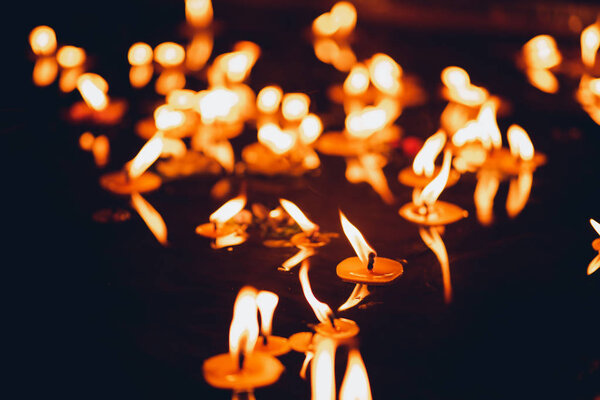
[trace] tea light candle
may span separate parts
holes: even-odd
[[[216,238],[226,236],[236,232],[240,228],[235,224],[226,224],[241,211],[242,211],[246,204],[246,196],[242,194],[225,203],[209,216],[209,223],[202,224],[196,227],[196,233],[203,236],[211,238]]]
[[[271,335],[273,315],[279,299],[276,294],[268,291],[260,291],[255,299],[260,313],[261,321],[261,334],[263,341],[259,340],[254,350],[276,356],[282,355],[290,351],[290,347],[286,338]]]
[[[337,236],[335,234],[325,233],[320,233],[320,227],[308,219],[305,214],[301,211],[297,205],[290,201],[285,199],[279,199],[280,203],[283,208],[298,225],[302,230],[302,232],[296,234],[291,238],[291,242],[298,247],[321,247],[330,242],[331,237]]]

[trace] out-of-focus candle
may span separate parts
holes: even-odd
[[[151,46],[146,43],[142,42],[137,42],[132,45],[129,49],[127,55],[130,65],[135,66],[139,66],[148,64],[152,62],[153,56],[153,51]]]
[[[196,28],[204,28],[208,26],[212,23],[213,17],[213,8],[211,0],[185,0],[185,11],[187,23]]]
[[[106,93],[108,90],[108,84],[101,76],[91,73],[86,73],[78,77],[77,86],[86,104],[91,108],[97,111],[103,111],[108,105],[108,97]]]
[[[283,92],[279,86],[271,85],[273,86],[267,86],[260,90],[258,94],[256,99],[257,107],[261,112],[266,113],[273,113],[277,111],[283,95]]]
[[[594,67],[595,63],[596,55],[600,46],[600,27],[598,22],[587,27],[582,31],[580,39],[581,45],[581,55],[584,65],[590,68]]]
[[[308,111],[310,103],[310,98],[306,94],[302,93],[288,93],[283,96],[282,103],[282,113],[284,118],[289,121],[298,121],[308,114]]]
[[[64,68],[71,68],[76,67],[81,65],[85,62],[86,56],[85,50],[81,48],[73,46],[62,46],[57,53],[57,60],[60,66]]]
[[[185,58],[185,52],[184,48],[180,45],[176,43],[172,42],[163,42],[157,46],[154,50],[154,58],[156,62],[160,65],[164,67],[174,67],[182,64]]]
[[[29,36],[29,41],[33,52],[37,55],[49,55],[54,53],[56,49],[57,45],[57,41],[55,32],[51,27],[47,26],[38,26],[32,30]]]

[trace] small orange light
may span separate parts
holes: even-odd
[[[48,55],[53,54],[56,49],[57,43],[56,35],[53,29],[48,26],[38,26],[32,30],[29,36],[29,41],[33,52],[37,55]]]
[[[276,112],[282,99],[283,93],[280,86],[265,86],[258,94],[256,99],[257,107],[261,112],[266,113],[272,113]]]
[[[91,150],[95,139],[93,134],[92,133],[88,131],[89,132],[85,132],[80,136],[79,141],[80,148],[84,150],[89,151]]]
[[[42,57],[36,60],[33,71],[33,80],[34,84],[41,87],[49,85],[53,83],[56,78],[58,74],[58,65],[55,58],[50,56],[48,57]]]
[[[130,65],[134,66],[138,66],[148,64],[152,61],[153,57],[153,51],[150,45],[146,43],[142,42],[135,43],[129,48],[127,57]]]
[[[173,67],[182,64],[185,58],[185,52],[184,48],[180,45],[176,43],[172,42],[163,42],[157,46],[154,50],[154,58],[156,62],[160,65],[164,67]]]
[[[289,121],[297,121],[301,119],[308,114],[310,99],[306,94],[302,93],[288,93],[283,96],[282,105],[282,113],[284,118]]]
[[[85,62],[86,56],[84,49],[78,47],[72,46],[62,46],[57,53],[57,60],[60,66],[64,68],[71,68],[79,66]]]
[[[321,134],[323,130],[323,126],[321,120],[317,115],[313,114],[309,114],[302,119],[299,128],[300,138],[301,142],[307,145],[312,143],[316,141]]]

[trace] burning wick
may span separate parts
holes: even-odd
[[[246,194],[241,194],[225,203],[209,216],[209,222],[200,225],[196,227],[196,233],[202,236],[215,239],[215,243],[212,247],[216,249],[240,244],[246,241],[247,235],[245,231],[247,225],[232,221],[244,208],[246,204]]]
[[[351,257],[346,259],[339,263],[336,269],[337,275],[344,280],[355,283],[370,284],[386,284],[391,282],[403,274],[403,265],[399,262],[388,258],[378,257],[376,252],[366,241],[358,229],[353,225],[349,221],[340,210],[340,219],[344,233],[350,242],[358,257]]]
[[[316,224],[309,220],[296,204],[288,200],[279,198],[279,200],[282,207],[298,225],[303,232],[293,236],[290,241],[299,248],[318,247],[323,246],[330,242],[330,238],[335,235],[324,233],[325,234],[320,233],[320,227]]]
[[[278,356],[289,352],[290,348],[286,338],[271,335],[272,329],[273,314],[280,298],[275,293],[267,291],[260,291],[256,297],[256,301],[259,311],[261,319],[261,332],[262,342],[257,343],[255,350],[275,356]]]

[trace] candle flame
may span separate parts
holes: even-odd
[[[369,254],[373,253],[376,257],[376,252],[367,242],[361,233],[346,217],[341,210],[339,212],[341,224],[344,232],[350,243],[357,255],[360,260],[366,267],[369,261]]]
[[[281,269],[285,271],[290,271],[294,267],[311,256],[315,254],[314,248],[310,247],[305,247],[299,246],[300,250],[295,254],[291,257],[282,263]]]
[[[57,53],[56,57],[59,65],[64,68],[73,68],[81,65],[85,62],[86,56],[85,50],[81,48],[73,46],[62,46]]]
[[[51,27],[42,25],[35,28],[30,32],[29,39],[30,45],[34,54],[39,55],[48,55],[53,54],[56,49],[57,41],[55,31]]]
[[[185,49],[180,45],[176,43],[172,42],[163,42],[156,46],[154,50],[154,58],[157,63],[163,67],[174,67],[182,64],[185,58]]]
[[[197,71],[204,67],[212,52],[213,46],[213,38],[210,32],[203,31],[195,34],[187,47],[186,56],[186,67],[192,71]]]
[[[181,69],[177,68],[169,68],[163,70],[158,77],[155,82],[155,89],[157,93],[162,95],[166,95],[172,91],[175,90],[184,88],[186,83],[186,78],[184,73]]]
[[[156,108],[153,114],[156,128],[160,130],[167,130],[176,128],[182,126],[185,122],[185,114],[181,111],[176,109],[172,106],[168,104],[164,104]]]
[[[102,77],[96,74],[90,73],[84,73],[78,78],[77,87],[87,105],[91,108],[97,111],[103,111],[108,105],[108,97],[106,93],[108,90],[108,85]]]
[[[92,133],[88,131],[86,131],[80,136],[79,141],[80,148],[87,151],[91,151],[95,139]]]
[[[590,219],[590,223],[593,228],[597,233],[599,236],[600,234],[600,223],[599,223],[593,219]]]
[[[448,95],[450,99],[458,103],[473,107],[481,104],[488,98],[488,92],[483,88],[471,84],[469,75],[463,68],[452,66],[444,69],[441,74],[442,81],[448,90]]]
[[[239,95],[234,91],[224,88],[217,88],[207,91],[203,91],[198,94],[199,98],[197,109],[201,115],[203,123],[210,124],[216,121],[233,122],[238,117],[234,111],[235,107],[240,103]]]
[[[313,143],[318,139],[321,134],[323,130],[323,126],[321,120],[317,115],[313,114],[307,114],[302,120],[299,127],[299,137],[302,143],[306,145]]]
[[[307,218],[305,214],[301,211],[297,205],[290,201],[285,199],[280,198],[279,200],[281,205],[285,210],[300,227],[303,232],[310,235],[319,230],[319,226],[315,224]]]
[[[246,203],[246,197],[243,193],[225,203],[214,212],[210,215],[209,220],[216,223],[225,223],[236,215],[245,207]]]
[[[269,123],[260,127],[257,135],[258,141],[270,149],[274,153],[280,155],[287,153],[296,144],[296,137],[292,132],[285,130],[281,130],[276,124]]]
[[[528,41],[523,47],[523,52],[527,67],[535,69],[548,69],[556,66],[561,63],[562,57],[557,47],[555,39],[549,35],[538,35]]]
[[[93,144],[91,149],[94,159],[96,166],[101,168],[107,165],[109,157],[110,149],[110,145],[109,140],[105,135],[101,135],[94,139]]]
[[[203,148],[204,154],[212,158],[218,162],[228,173],[232,173],[234,169],[235,163],[235,157],[233,149],[230,142],[226,140],[213,141],[209,141]]]
[[[130,179],[135,179],[139,177],[159,158],[163,148],[163,142],[162,138],[163,136],[161,132],[157,132],[140,150],[136,156],[127,164],[127,172]]]
[[[401,79],[403,72],[401,66],[397,63],[389,56],[381,53],[377,53],[372,57],[368,65],[371,81],[378,90],[386,94],[394,96],[398,95],[402,88]]]
[[[367,106],[361,110],[350,113],[345,120],[346,131],[350,137],[358,139],[366,139],[376,132],[384,128],[388,121],[388,116],[385,110],[381,108],[373,106]]]
[[[215,249],[219,249],[233,246],[238,245],[243,243],[247,240],[248,236],[245,232],[235,231],[226,235],[222,235],[215,238],[214,243],[211,243],[211,248]]]
[[[598,22],[587,27],[582,31],[580,40],[581,44],[581,55],[584,65],[590,68],[594,67],[595,63],[596,55],[600,46],[600,27]]]
[[[80,66],[78,67],[63,69],[60,74],[59,83],[59,87],[62,92],[67,93],[71,92],[77,88],[77,81],[79,77],[83,72],[83,68]]]
[[[373,153],[360,155],[358,159],[352,158],[347,158],[347,166],[345,174],[347,180],[352,183],[367,182],[373,189],[382,199],[386,204],[391,204],[396,200],[390,189],[382,169],[387,161],[382,155]]]
[[[132,44],[128,51],[127,57],[130,65],[134,66],[138,66],[145,65],[151,63],[153,56],[153,51],[150,45],[146,43],[142,42],[139,42]]]
[[[525,130],[518,125],[514,124],[508,128],[507,135],[511,153],[513,156],[521,159],[527,161],[532,160],[534,156],[534,148],[529,136]]]
[[[311,391],[312,393],[311,400],[335,400],[336,393],[335,382],[335,358],[336,344],[331,338],[321,338],[316,344],[316,348],[314,357],[312,361],[311,370]]]
[[[213,17],[213,8],[211,0],[185,0],[185,13],[187,22],[192,26],[198,28],[203,28],[207,27],[212,23]]]
[[[535,87],[543,92],[552,94],[557,92],[559,89],[559,83],[555,75],[550,71],[546,69],[532,69],[530,68],[526,70],[526,74],[529,82]]]
[[[237,51],[220,55],[215,61],[215,62],[230,82],[241,82],[246,79],[258,56],[258,54],[246,50],[244,51]]]
[[[420,227],[419,230],[420,235],[425,244],[433,251],[439,261],[442,272],[444,291],[444,299],[447,304],[452,301],[452,290],[448,254],[444,243],[438,231],[439,227],[429,227],[431,228]]]
[[[302,93],[288,93],[283,96],[282,103],[282,113],[284,118],[289,121],[296,121],[300,120],[307,115],[310,103],[310,98],[306,94]]]
[[[257,107],[261,112],[266,113],[272,113],[276,112],[282,99],[283,93],[282,89],[278,86],[273,85],[264,87],[258,94],[256,100]]]
[[[32,78],[35,85],[42,87],[47,86],[53,83],[56,78],[58,74],[58,65],[54,57],[41,57],[36,60],[33,71]]]
[[[477,129],[479,132],[478,137],[484,146],[488,151],[491,147],[498,149],[502,147],[502,140],[500,130],[497,123],[497,110],[499,106],[499,102],[497,98],[491,98],[483,103],[477,117]]]
[[[329,319],[333,317],[333,312],[330,307],[326,304],[318,300],[314,295],[311,288],[310,283],[308,276],[309,263],[305,259],[302,263],[299,273],[299,277],[304,295],[316,316],[318,320],[322,323],[331,323]]]
[[[360,63],[353,66],[344,82],[343,87],[344,92],[346,95],[355,96],[360,95],[366,92],[369,86],[370,79],[369,74],[369,70],[364,64]]]
[[[161,157],[182,157],[187,152],[187,148],[182,139],[176,138],[163,137],[163,147],[161,153]]]
[[[195,104],[196,100],[196,92],[192,90],[186,89],[178,89],[174,90],[167,94],[166,99],[167,104],[177,110],[188,110],[193,108]]]
[[[451,161],[452,157],[451,153],[448,149],[444,154],[443,164],[440,173],[428,184],[423,189],[414,200],[415,205],[420,206],[424,205],[428,206],[432,206],[437,200],[446,186],[449,176],[451,165]]]
[[[489,226],[493,221],[493,205],[495,196],[499,187],[500,179],[492,172],[483,172],[478,177],[478,181],[474,193],[474,200],[476,208],[477,217],[480,223],[485,226]]]
[[[257,315],[257,306],[256,302],[257,292],[253,287],[247,286],[241,289],[238,294],[235,301],[232,320],[229,332],[229,352],[235,364],[237,365],[240,353],[246,355],[251,354],[258,338],[259,329]]]
[[[314,34],[320,36],[331,36],[335,35],[342,36],[346,36],[352,32],[356,24],[357,18],[357,13],[353,4],[345,1],[340,1],[333,6],[330,11],[319,15],[313,22],[312,29]]]
[[[512,218],[516,217],[523,209],[527,203],[531,191],[533,176],[533,172],[526,170],[524,170],[519,172],[517,179],[511,179],[506,203],[507,214]]]
[[[354,288],[348,299],[336,310],[343,311],[351,308],[357,305],[365,299],[370,293],[366,284],[357,283]]]
[[[367,372],[362,358],[359,351],[355,349],[349,350],[346,372],[340,389],[339,400],[372,400],[371,390]]]
[[[418,175],[424,175],[427,177],[432,177],[435,169],[434,161],[437,157],[444,147],[446,142],[446,133],[442,130],[440,130],[426,140],[422,147],[415,157],[412,166],[414,173]]]
[[[164,246],[168,245],[167,238],[167,228],[163,219],[156,209],[149,203],[138,193],[132,193],[131,198],[132,205],[133,207],[144,221],[152,233],[158,241],[160,243]]]
[[[256,302],[258,309],[260,313],[261,323],[261,332],[263,336],[267,337],[271,335],[272,329],[272,324],[274,312],[277,306],[279,298],[277,294],[269,291],[259,291],[256,297]]]

